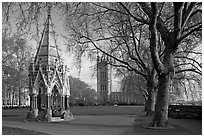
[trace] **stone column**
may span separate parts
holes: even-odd
[[[60,96],[61,100],[60,99],[61,103],[60,101],[61,109],[63,108],[63,95]]]
[[[67,94],[65,97],[65,110],[69,110],[69,96]]]
[[[30,95],[30,111],[32,111],[33,107],[33,97],[30,93],[29,97]]]
[[[46,96],[47,100],[47,114],[50,116],[52,116],[51,101],[51,95],[49,93],[46,95],[47,97]]]
[[[63,104],[64,98],[62,94],[61,99],[61,107],[63,110],[64,106],[64,102]]]
[[[63,94],[62,99],[62,110],[65,110],[65,96]]]
[[[59,105],[61,109],[61,94],[57,96],[57,102],[58,104],[57,109]]]
[[[38,115],[37,101],[37,94],[33,94],[33,112],[35,117],[39,116]]]

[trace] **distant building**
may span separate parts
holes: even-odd
[[[29,92],[29,88],[24,88],[21,93],[21,105],[24,106],[30,106],[30,99]]]
[[[3,92],[2,97],[2,106],[5,107],[14,107],[19,106],[19,93],[18,91],[14,91],[11,89],[9,89],[5,92]],[[25,89],[21,89],[21,106],[30,106],[29,90],[28,88],[23,88]]]
[[[142,105],[144,104],[144,96],[143,98],[142,94],[135,92],[128,93],[122,92],[111,92],[110,94],[110,98],[109,102],[111,103],[124,104],[131,105],[129,104]]]
[[[98,103],[105,104],[103,103],[108,103],[109,101],[109,96],[111,92],[112,84],[111,67],[108,63],[108,57],[107,57],[104,55],[100,56],[102,57],[98,56],[97,57],[97,86],[98,100],[97,98],[98,102]]]
[[[103,55],[101,56],[97,56],[97,95],[98,93],[97,103],[104,104],[108,103],[111,104],[115,103],[120,104],[135,104],[140,105],[144,104],[144,98],[141,92],[127,92],[129,93],[121,92],[112,92],[112,70],[111,65],[108,64],[110,60],[109,59],[107,56]]]

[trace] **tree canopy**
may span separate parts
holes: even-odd
[[[96,102],[97,95],[95,89],[91,88],[90,85],[89,85],[83,81],[82,82],[79,78],[75,78],[71,76],[69,76],[70,82],[70,93],[71,103],[75,104],[77,99],[83,99],[83,102],[82,103],[89,105],[94,105]]]

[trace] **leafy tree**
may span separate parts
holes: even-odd
[[[147,104],[152,102],[150,101],[148,101],[148,93],[146,89],[147,85],[146,86],[144,78],[139,75],[138,75],[133,72],[132,73],[130,72],[126,72],[123,76],[120,82],[120,90],[123,92],[129,93],[131,94],[135,92],[139,93],[137,94],[142,94],[144,98],[145,102],[145,111],[147,111],[149,105],[150,106],[155,104]],[[151,99],[156,99],[155,97]],[[154,109],[154,106],[153,107]]]
[[[72,101],[73,104],[75,104],[76,100],[76,98],[81,99],[86,99],[82,101],[86,104],[89,105],[95,104],[96,99],[95,101],[97,95],[95,90],[88,85],[88,84],[83,81],[82,82],[79,78],[75,78],[71,76],[69,77],[70,81],[70,92],[71,96],[70,97]]]
[[[22,89],[28,86],[28,66],[30,62],[31,56],[31,51],[27,44],[26,45],[27,41],[19,36],[15,35],[12,37],[3,37],[2,46],[2,52],[3,60],[2,58],[3,72],[3,83],[4,87],[8,87],[8,86],[14,91],[18,90],[19,91],[18,96],[19,94],[19,107],[21,104],[21,89]]]
[[[17,33],[21,35],[24,35],[28,37],[37,41],[38,44],[40,40],[40,28],[42,28],[44,22],[42,22],[43,20],[44,14],[46,7],[47,4],[42,2],[3,2],[2,5],[2,10],[4,26],[6,27],[7,26],[12,27],[12,21],[15,21],[15,28],[10,28],[12,29],[12,33]]]

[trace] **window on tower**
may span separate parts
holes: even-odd
[[[103,72],[101,72],[101,80],[103,77]]]

